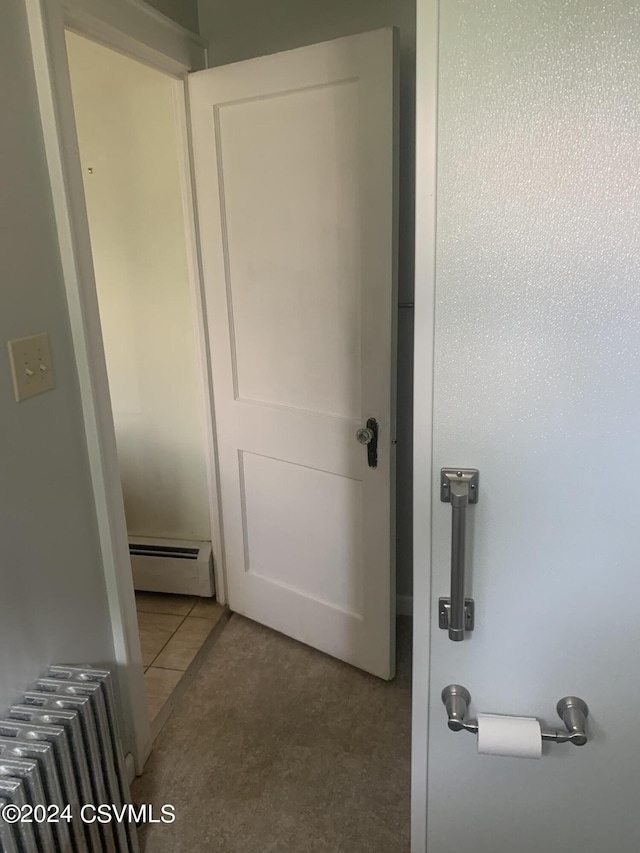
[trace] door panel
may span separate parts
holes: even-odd
[[[247,571],[255,576],[325,602],[359,618],[363,617],[363,593],[364,581],[362,507],[362,482],[357,480],[304,466],[243,452],[241,463],[241,487],[244,500],[245,539],[248,549],[246,556]]]
[[[193,74],[189,80],[197,196],[213,380],[229,604],[232,609],[382,677],[391,678],[394,668],[394,571],[392,531],[394,459],[395,281],[395,84],[394,32],[383,30]],[[367,449],[356,440],[356,432],[371,416],[379,421],[378,468],[368,467]]]
[[[636,436],[640,397],[637,367],[640,349],[639,233],[637,223],[637,180],[630,191],[629,174],[637,172],[639,123],[636,112],[631,136],[626,98],[640,83],[637,22],[627,16],[628,4],[499,4],[470,6],[457,1],[441,5],[433,478],[433,579],[429,743],[428,852],[529,853],[598,853],[639,848],[638,788],[640,757],[635,710],[640,700],[637,654],[640,626],[633,607],[639,593],[636,499],[627,495],[640,470],[639,446]],[[440,693],[451,682],[465,685],[473,697],[471,717],[480,712],[538,717],[547,728],[563,728],[555,710],[558,699],[573,693],[588,702],[590,741],[583,747],[545,742],[540,761],[478,755],[475,735],[449,731]],[[440,467],[475,467],[480,470],[479,503],[469,510],[467,594],[475,599],[476,630],[456,644],[437,625],[438,597],[450,594],[451,506],[440,501]]]
[[[360,291],[354,284],[361,281],[360,210],[358,191],[358,82],[348,81],[218,107],[219,136],[218,162],[224,187],[224,221],[227,232],[230,298],[233,321],[234,374],[239,399],[297,408],[316,413],[354,419],[361,418],[361,374]]]

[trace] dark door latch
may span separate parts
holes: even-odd
[[[378,423],[375,418],[369,418],[366,423],[366,427],[358,429],[356,434],[358,442],[367,446],[368,464],[370,468],[377,468]]]

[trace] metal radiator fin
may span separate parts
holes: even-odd
[[[36,694],[37,704],[13,706],[8,712],[9,722],[18,721],[51,727],[62,727],[66,735],[69,759],[73,767],[73,778],[79,794],[79,803],[95,803],[87,757],[87,749],[84,740],[78,711],[45,706],[51,704],[48,697]],[[103,850],[97,823],[82,824],[83,831],[87,837],[88,850],[92,853]]]
[[[0,737],[0,762],[7,758],[34,760],[38,765],[43,787],[46,804],[59,806],[61,810],[65,807],[65,802],[62,794],[59,776],[52,744],[36,741],[31,743],[13,738]],[[50,827],[57,843],[57,849],[64,851],[72,849],[68,824],[63,820],[56,823],[52,823]]]
[[[18,843],[15,832],[14,826],[6,823],[0,820],[0,844],[4,853],[19,853],[18,848]],[[0,798],[0,811],[4,809],[5,806],[9,804],[9,801],[1,797]]]
[[[81,802],[71,755],[71,750],[67,733],[64,727],[59,725],[45,725],[14,719],[0,721],[0,738],[11,738],[31,744],[48,744],[52,749],[61,790],[61,802],[70,805],[74,820],[69,824],[73,842],[74,853],[91,853],[80,816],[80,808]],[[97,830],[95,834],[96,844],[98,841]]]
[[[0,752],[0,776],[18,779],[24,782],[26,800],[31,804],[46,804],[46,799],[42,779],[37,761],[18,759],[7,757]],[[54,853],[55,848],[51,824],[34,822],[33,826],[39,851],[43,853]]]
[[[25,787],[22,780],[16,778],[0,777],[0,796],[9,804],[22,808],[28,803],[29,798],[25,791]],[[32,823],[20,822],[12,826],[13,833],[13,837],[17,844],[20,853],[38,853],[38,849]]]
[[[89,769],[89,774],[91,789],[91,796],[83,802],[98,804],[110,802],[107,793],[103,771],[101,765],[101,757],[95,718],[90,699],[82,696],[63,696],[31,690],[24,693],[24,701],[26,705],[30,705],[51,710],[75,711],[79,721],[81,733],[81,740]],[[105,853],[119,853],[114,836],[112,824],[100,824],[99,828]]]
[[[52,678],[74,683],[81,686],[90,686],[92,690],[98,686],[99,693],[103,698],[98,704],[104,703],[104,717],[106,721],[105,738],[106,742],[109,746],[116,777],[120,800],[121,804],[132,804],[121,738],[119,732],[114,689],[110,672],[106,670],[100,670],[85,666],[50,666],[49,674]],[[127,831],[130,853],[138,853],[139,849],[136,827],[131,823],[126,823],[125,827]]]
[[[115,699],[110,672],[85,666],[54,666],[25,693],[21,704],[13,705],[0,722],[0,805],[31,806],[70,805],[73,818],[69,822],[62,820],[57,823],[21,822],[10,825],[0,820],[0,853],[139,853],[136,824],[114,820],[109,823],[81,821],[82,804],[113,804],[118,811],[132,802],[117,723]]]

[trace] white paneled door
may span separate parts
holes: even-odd
[[[197,200],[216,421],[228,597],[231,609],[383,678],[394,676],[394,596],[393,524],[395,317],[395,137],[396,133],[394,31],[387,29],[191,74],[189,84]],[[373,417],[378,423],[377,467],[369,466],[373,446],[359,443],[357,434]]]

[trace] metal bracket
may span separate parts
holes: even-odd
[[[451,503],[451,485],[459,483],[464,484],[468,484],[468,504],[476,504],[478,500],[479,471],[476,469],[441,468],[440,497],[441,502],[446,502]]]
[[[451,599],[447,597],[439,598],[439,628],[445,630],[449,629],[450,621]],[[475,603],[473,599],[469,598],[465,598],[464,603],[464,619],[465,623],[464,628],[465,631],[473,631],[475,622]]]

